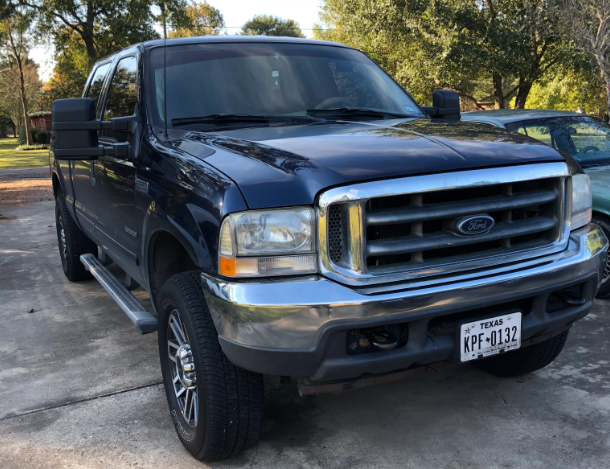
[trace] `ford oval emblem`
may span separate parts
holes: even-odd
[[[469,217],[459,220],[456,227],[458,232],[465,235],[473,235],[480,234],[484,233],[488,231],[492,228],[494,224],[494,220],[491,216],[485,215],[478,215]]]

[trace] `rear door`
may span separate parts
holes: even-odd
[[[77,220],[84,231],[93,239],[97,241],[94,231],[94,226],[98,223],[99,217],[99,209],[101,205],[100,194],[98,183],[100,168],[100,162],[96,160],[73,160],[71,171],[75,202],[75,212]],[[96,102],[97,118],[99,118],[101,111],[101,99],[106,79],[111,69],[112,62],[108,62],[99,65],[95,70],[92,77],[85,91],[84,96],[92,99]]]
[[[98,206],[99,222],[96,226],[97,236],[104,239],[103,247],[117,263],[135,279],[140,280],[140,273],[137,256],[139,240],[139,218],[135,206],[135,192],[136,168],[133,161],[126,157],[103,156],[99,158],[100,172],[96,174],[96,184],[100,191],[99,195],[100,199]],[[135,54],[121,58],[118,62],[109,85],[102,115],[105,122],[114,118],[135,116],[138,102],[138,58]],[[134,144],[131,140],[135,135],[126,133],[116,133],[109,129],[102,131],[99,144],[109,147],[117,143]]]

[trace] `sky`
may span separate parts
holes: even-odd
[[[260,14],[274,15],[284,19],[292,19],[298,22],[304,33],[307,37],[311,37],[314,23],[318,21],[318,12],[320,0],[207,0],[209,4],[220,10],[223,15],[228,34],[234,34],[238,32],[243,24],[255,15]],[[39,73],[44,82],[51,76],[54,63],[53,58],[54,53],[52,45],[37,45],[31,54],[32,59],[39,64]]]

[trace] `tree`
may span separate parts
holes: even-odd
[[[50,38],[54,43],[56,64],[53,76],[45,85],[41,102],[44,108],[49,108],[53,100],[60,98],[75,97],[81,94],[88,75],[93,65],[97,60],[132,44],[153,39],[159,39],[159,35],[153,27],[155,21],[162,19],[177,27],[186,24],[185,8],[191,0],[27,0],[12,0],[19,2],[35,14],[39,32],[41,36]]]
[[[607,106],[610,110],[610,0],[557,0],[565,16],[562,22],[565,34],[574,39],[577,45],[592,61],[599,69],[606,86],[606,96]]]
[[[164,11],[163,18],[171,24],[180,24],[185,18],[184,11],[188,0],[160,0],[156,1],[138,0],[17,0],[22,4],[38,14],[37,18],[41,33],[51,35],[56,42],[63,43],[74,34],[82,43],[90,65],[105,54],[119,49],[128,45],[158,37],[152,24],[160,17],[150,8],[156,6]]]
[[[29,33],[31,18],[18,12],[16,12],[2,22],[0,30],[4,55],[7,59],[7,65],[0,71],[10,94],[7,98],[18,96],[21,109],[24,128],[24,134],[27,146],[33,144],[33,139],[30,126],[30,119],[28,115],[30,102],[28,89],[32,81],[31,65],[28,67],[28,54],[32,44],[31,37]],[[34,73],[37,81],[36,69]]]
[[[0,64],[0,99],[0,107],[3,112],[10,120],[19,131],[21,138],[27,142],[25,131],[27,127],[24,123],[24,117],[23,108],[20,91],[20,82],[18,79],[19,72],[16,65],[13,61],[7,59]],[[37,109],[37,104],[40,93],[41,83],[38,73],[38,66],[32,60],[27,59],[23,67],[26,98],[28,105],[28,112],[33,109]]]
[[[604,88],[603,80],[597,70],[587,66],[579,68],[568,66],[560,66],[533,85],[528,102],[528,108],[568,110],[574,111],[579,110],[587,114],[594,114],[601,118],[607,110],[606,95]]]
[[[256,35],[279,36],[296,37],[303,38],[305,37],[296,21],[290,19],[284,20],[278,17],[270,15],[257,15],[243,25],[241,32],[242,35]]]
[[[432,0],[424,2],[420,0],[365,0],[359,3],[346,0],[325,0],[322,6],[320,18],[323,22],[314,30],[314,37],[322,39],[338,39],[363,50],[376,60],[403,85],[407,85],[417,96],[427,102],[433,89],[439,87],[453,89],[460,93],[463,103],[480,108],[479,101],[492,95],[496,108],[504,108],[512,98],[517,97],[516,106],[524,107],[532,85],[566,56],[570,54],[570,49],[563,38],[559,37],[555,30],[557,9],[549,7],[548,0]],[[482,89],[491,91],[483,94]]]
[[[187,20],[190,24],[186,27],[177,28],[169,33],[169,38],[182,37],[191,37],[205,35],[220,35],[225,26],[224,18],[219,10],[205,2],[187,6],[185,12]]]

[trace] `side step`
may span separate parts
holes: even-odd
[[[116,302],[132,321],[136,326],[137,333],[144,334],[157,331],[158,327],[157,318],[146,309],[115,276],[111,274],[93,254],[84,254],[80,256],[81,262],[106,291],[112,299]]]

